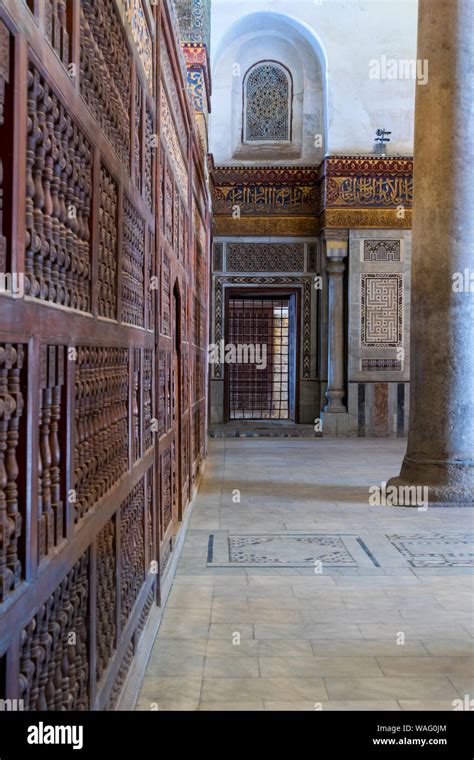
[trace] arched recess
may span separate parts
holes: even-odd
[[[326,154],[327,144],[327,58],[322,44],[314,31],[307,25],[288,15],[274,12],[257,12],[244,17],[230,26],[217,44],[213,60],[213,111],[211,117],[211,149],[217,165],[237,163],[319,164]],[[242,97],[245,74],[255,65],[262,60],[273,60],[290,70],[293,86],[292,100],[293,126],[291,141],[277,141],[266,146],[259,143],[253,145],[244,141]]]

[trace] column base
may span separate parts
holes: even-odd
[[[326,412],[326,411],[321,414],[323,437],[352,437],[355,433],[351,428],[352,422],[352,416],[346,412]]]
[[[457,463],[438,463],[420,462],[405,456],[399,476],[393,478],[388,482],[387,487],[394,487],[400,489],[398,503],[394,503],[393,506],[418,507],[417,503],[411,504],[406,502],[407,489],[415,487],[427,489],[428,503],[453,507],[458,506],[474,506],[474,466]]]

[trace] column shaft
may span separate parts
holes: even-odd
[[[473,150],[474,138],[472,105],[474,92],[474,5],[471,0],[450,0],[447,8],[445,0],[419,0],[418,61],[428,61],[428,83],[416,87],[413,235],[411,330],[411,396],[408,446],[400,477],[391,481],[391,485],[424,485],[428,487],[430,501],[451,503],[474,501],[474,292],[458,286],[461,277],[474,270],[474,171]]]

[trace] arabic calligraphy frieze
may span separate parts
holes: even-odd
[[[294,212],[314,214],[318,206],[319,192],[316,186],[306,186],[282,184],[263,185],[256,183],[246,183],[217,187],[214,193],[214,213],[232,213],[235,206],[239,207],[241,213],[263,213],[275,214],[282,213],[286,214]]]
[[[325,206],[372,206],[381,207],[412,206],[413,198],[413,177],[401,176],[396,177],[380,176],[376,177],[358,176],[325,178],[324,192]]]

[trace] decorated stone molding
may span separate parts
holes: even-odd
[[[217,275],[214,279],[214,309],[213,340],[217,345],[225,337],[225,288],[229,286],[276,286],[281,287],[297,285],[301,287],[302,293],[302,302],[301,313],[302,327],[301,344],[302,358],[301,375],[302,379],[311,379],[311,360],[312,292],[312,276],[299,276],[277,275],[262,276],[230,275]],[[223,365],[216,363],[213,367],[213,379],[223,379]]]
[[[410,229],[413,195],[413,161],[410,157],[333,156],[328,158],[318,167],[284,166],[279,167],[215,166],[210,162],[213,190],[214,234],[262,234],[261,225],[265,218],[278,225],[278,235],[316,234],[323,229],[346,228]]]

